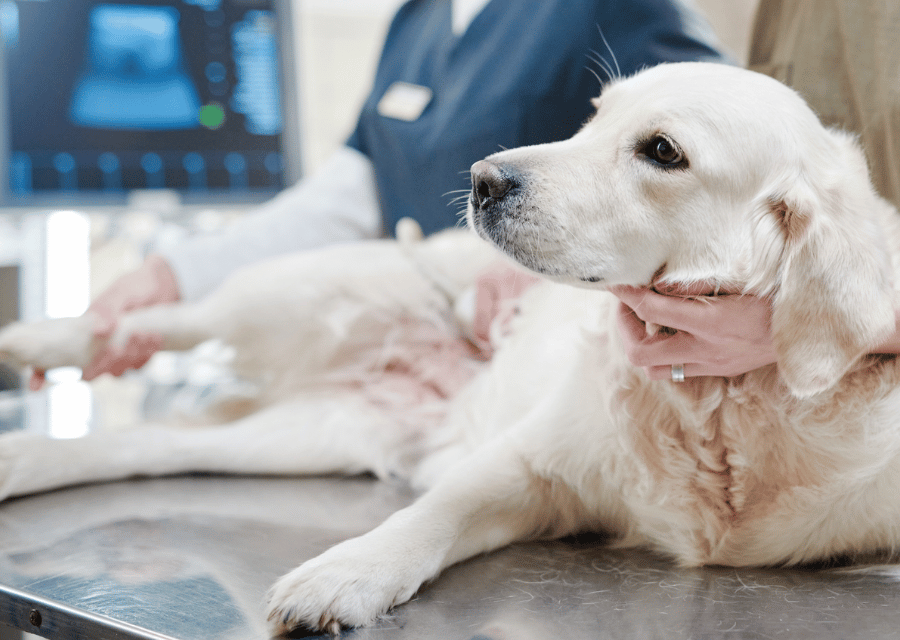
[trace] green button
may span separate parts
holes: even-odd
[[[219,128],[223,123],[225,119],[225,112],[221,105],[215,103],[211,103],[201,107],[199,111],[198,119],[201,125],[208,128],[213,129]]]

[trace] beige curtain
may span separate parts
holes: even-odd
[[[824,122],[858,134],[866,150],[876,189],[900,208],[900,0],[760,0],[749,58],[750,68],[777,78],[799,91]]]

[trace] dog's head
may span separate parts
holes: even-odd
[[[700,63],[661,65],[609,85],[595,102],[596,114],[568,141],[503,151],[473,165],[468,221],[478,233],[525,266],[553,280],[580,286],[643,285],[662,282],[687,284],[705,281],[723,289],[773,297],[773,329],[781,374],[796,396],[808,396],[833,386],[862,354],[894,329],[890,259],[877,213],[886,207],[871,187],[864,158],[850,135],[825,129],[796,92],[765,76],[729,66]]]

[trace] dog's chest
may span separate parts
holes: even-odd
[[[627,384],[617,397],[627,416],[620,425],[629,466],[622,480],[623,494],[641,537],[687,564],[770,564],[797,560],[791,546],[807,545],[810,558],[835,551],[827,548],[816,554],[824,515],[845,502],[849,494],[863,495],[862,478],[874,478],[896,466],[896,447],[891,446],[889,409],[897,401],[880,393],[866,399],[852,390],[844,395],[819,406],[802,406],[778,391],[775,371],[755,376],[750,389],[711,378],[678,388],[674,395],[659,385]],[[843,524],[830,525],[832,538],[849,535],[836,532]],[[780,544],[788,536],[794,540]]]

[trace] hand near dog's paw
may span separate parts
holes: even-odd
[[[159,334],[143,332],[125,332],[125,336],[119,335],[121,322],[128,313],[156,305],[177,302],[180,298],[180,293],[174,273],[166,260],[151,254],[140,268],[121,277],[97,297],[91,305],[90,310],[97,319],[93,328],[95,341],[103,345],[83,368],[83,379],[92,380],[105,372],[117,376],[122,375],[125,371],[142,367],[163,345],[163,337]]]
[[[106,372],[116,376],[122,375],[125,371],[142,367],[163,346],[163,338],[160,334],[138,333],[129,335],[126,343],[122,346],[110,344],[110,338],[117,327],[115,322],[98,316],[92,331],[93,347],[89,362],[70,362],[65,364],[82,367],[82,378],[86,381],[91,381]],[[46,382],[46,370],[54,366],[45,364],[46,360],[32,359],[27,362],[39,365],[33,367],[28,386],[31,391],[39,391]]]
[[[5,328],[0,335],[0,359],[19,366],[32,366],[32,372],[28,385],[31,391],[39,391],[46,382],[46,371],[53,368],[73,366],[82,368],[82,379],[89,381],[106,372],[119,376],[127,370],[141,367],[162,347],[163,339],[160,334],[138,333],[129,335],[124,345],[111,344],[110,339],[117,326],[115,322],[90,311],[80,317],[52,319],[31,323],[14,323]]]
[[[119,345],[110,340],[117,326],[114,320],[105,319],[99,323],[95,330],[95,336],[104,342],[105,346],[97,353],[88,365],[83,368],[82,374],[83,380],[90,381],[105,373],[109,373],[115,376],[120,376],[128,370],[141,368],[163,346],[163,338],[160,334],[152,333],[135,333],[129,334],[124,345]]]
[[[341,544],[310,560],[278,580],[269,592],[267,610],[272,632],[276,635],[282,635],[298,628],[324,631],[336,635],[344,628],[369,625],[393,606],[408,601],[421,584],[421,580],[404,578],[404,561],[383,561],[389,557],[370,545],[361,544],[363,539],[358,538]]]

